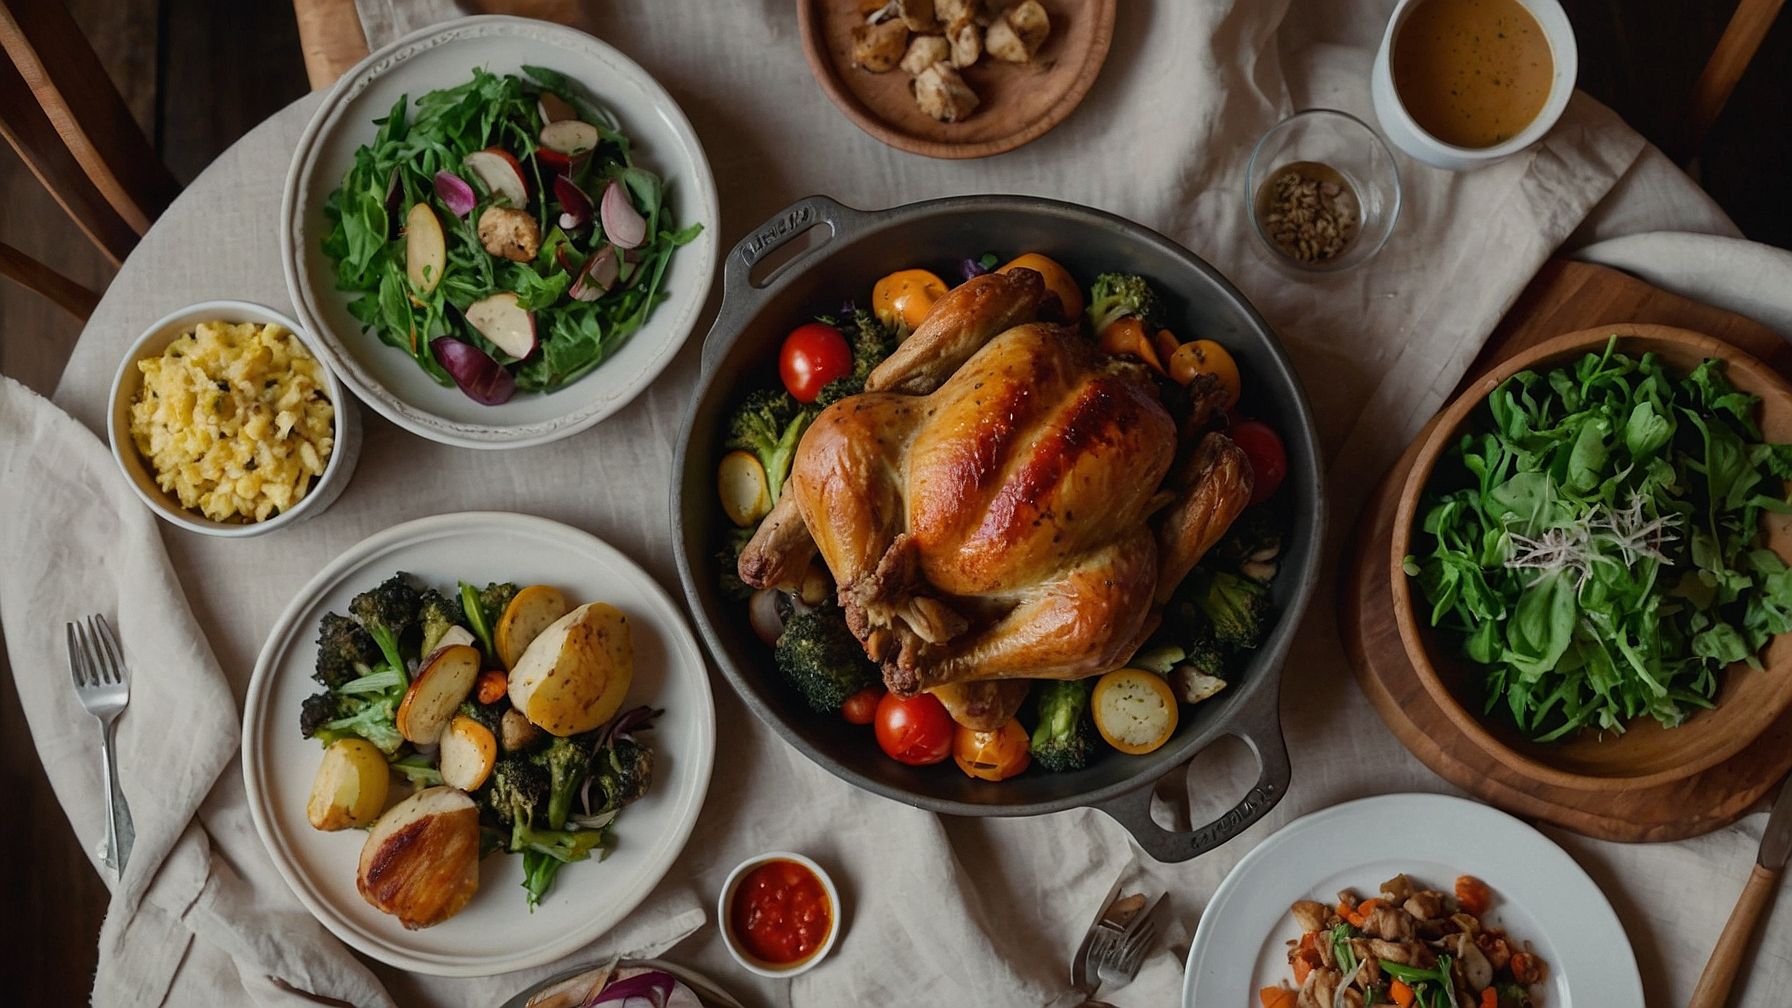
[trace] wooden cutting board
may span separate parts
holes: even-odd
[[[1792,768],[1792,710],[1737,756],[1701,774],[1661,787],[1618,792],[1599,792],[1540,786],[1511,773],[1465,738],[1430,697],[1408,661],[1395,622],[1387,559],[1400,488],[1423,440],[1422,434],[1387,474],[1358,519],[1353,554],[1346,557],[1339,607],[1341,632],[1359,684],[1395,735],[1429,768],[1479,798],[1518,815],[1541,819],[1594,838],[1631,842],[1676,840],[1701,834],[1730,823],[1748,811]],[[1554,259],[1540,271],[1492,335],[1459,389],[1494,365],[1521,350],[1567,332],[1625,322],[1657,323],[1699,331],[1740,348],[1792,380],[1792,346],[1770,329],[1741,316],[1679,297],[1611,268]]]

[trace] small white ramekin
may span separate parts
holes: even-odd
[[[812,860],[802,855],[788,852],[770,852],[745,860],[727,876],[718,901],[717,920],[728,950],[742,967],[759,976],[776,979],[792,977],[811,969],[828,955],[835,944],[843,922],[839,895],[828,873]],[[762,961],[747,952],[733,930],[731,908],[733,898],[743,877],[753,869],[775,860],[787,860],[801,865],[814,873],[820,881],[829,901],[830,927],[826,939],[814,953],[800,962],[782,966]]]
[[[161,318],[136,339],[123,357],[111,387],[107,426],[111,452],[135,493],[154,513],[177,527],[205,535],[227,538],[244,538],[260,535],[297,523],[326,509],[349,483],[360,450],[362,431],[357,407],[306,334],[293,320],[271,308],[243,301],[215,300],[192,305]],[[210,321],[240,323],[277,324],[291,331],[319,363],[334,410],[335,438],[323,474],[312,483],[304,497],[294,507],[261,522],[218,523],[184,507],[156,483],[152,469],[138,452],[130,433],[130,406],[141,390],[142,378],[137,362],[162,353],[168,345],[201,323]]]
[[[1371,86],[1374,109],[1383,132],[1395,146],[1413,158],[1430,165],[1452,171],[1468,170],[1494,163],[1531,146],[1556,124],[1574,91],[1578,68],[1578,50],[1572,27],[1559,0],[1518,0],[1538,21],[1550,46],[1554,73],[1550,93],[1538,115],[1525,129],[1504,143],[1485,148],[1465,148],[1445,143],[1428,134],[1412,117],[1401,102],[1393,82],[1390,55],[1394,39],[1413,8],[1425,0],[1400,0],[1391,16],[1373,64]]]

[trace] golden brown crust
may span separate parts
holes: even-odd
[[[1034,270],[1019,268],[1004,274],[990,273],[967,281],[940,298],[917,329],[866,379],[866,392],[891,391],[923,396],[936,390],[991,339],[1017,325],[1035,318],[1045,293],[1043,277]]]
[[[1166,513],[1157,533],[1161,567],[1154,601],[1160,604],[1167,602],[1180,583],[1250,502],[1254,477],[1245,454],[1227,435],[1212,431],[1201,440],[1187,463],[1179,470],[1176,481],[1184,487]]]
[[[794,494],[787,489],[773,508],[761,522],[737,561],[737,576],[746,584],[755,588],[773,587],[789,591],[797,590],[816,551],[815,543],[804,523]]]
[[[950,684],[936,688],[932,692],[943,704],[956,723],[976,731],[995,731],[1015,716],[1031,689],[1031,679],[1002,679],[998,680],[984,680]]]
[[[426,790],[386,812],[400,819],[385,830],[385,816],[369,835],[360,858],[357,886],[364,898],[378,910],[396,916],[407,929],[420,929],[443,922],[462,909],[478,889],[478,859],[479,833],[477,808],[463,794],[449,809],[408,816],[406,804],[424,798]]]

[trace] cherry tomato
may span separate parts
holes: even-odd
[[[910,765],[926,765],[941,762],[952,753],[956,725],[940,701],[930,694],[919,694],[910,698],[903,698],[888,692],[877,704],[875,720],[875,733],[878,743],[885,753],[900,762]]]
[[[1012,718],[996,731],[978,731],[958,724],[955,729],[953,752],[955,762],[968,776],[989,781],[1000,781],[1022,773],[1030,763],[1030,747],[1028,734],[1016,719]]]
[[[1042,275],[1047,290],[1058,295],[1066,316],[1072,324],[1076,324],[1083,316],[1084,298],[1080,287],[1065,268],[1052,259],[1037,253],[1026,253],[998,268],[996,272],[1004,274],[1017,267],[1033,269]]]
[[[1274,430],[1264,423],[1254,420],[1242,420],[1233,424],[1227,432],[1244,452],[1252,467],[1254,480],[1251,503],[1258,503],[1270,497],[1281,484],[1287,473],[1287,461],[1283,443]]]
[[[948,292],[946,284],[936,275],[924,269],[910,269],[892,273],[878,280],[874,286],[872,301],[874,314],[888,327],[895,329],[900,323],[911,331],[919,326],[929,313],[937,300]]]
[[[882,686],[872,686],[847,698],[841,709],[842,716],[848,723],[859,725],[871,724],[875,718],[877,709],[886,691]]]
[[[1212,373],[1218,378],[1226,395],[1225,408],[1230,408],[1238,403],[1241,390],[1240,374],[1236,362],[1225,348],[1213,340],[1195,340],[1180,346],[1167,361],[1169,375],[1180,384],[1189,385],[1199,373]]]
[[[852,353],[839,329],[821,322],[812,322],[799,327],[787,336],[782,346],[779,363],[780,375],[786,388],[794,398],[803,403],[813,402],[827,383],[850,373],[852,369]]]

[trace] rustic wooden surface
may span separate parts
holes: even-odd
[[[1342,636],[1360,686],[1397,737],[1432,770],[1483,800],[1517,814],[1542,819],[1586,835],[1618,841],[1665,841],[1697,835],[1723,826],[1748,811],[1792,766],[1792,710],[1782,715],[1740,754],[1702,773],[1663,785],[1623,790],[1553,787],[1522,776],[1472,743],[1430,695],[1409,662],[1396,625],[1389,558],[1401,487],[1426,436],[1419,436],[1390,471],[1359,518],[1339,601]],[[1472,375],[1524,349],[1565,333],[1625,322],[1655,323],[1716,334],[1792,377],[1784,341],[1776,333],[1742,317],[1665,293],[1625,274],[1595,265],[1557,261],[1542,270],[1498,330]]]

